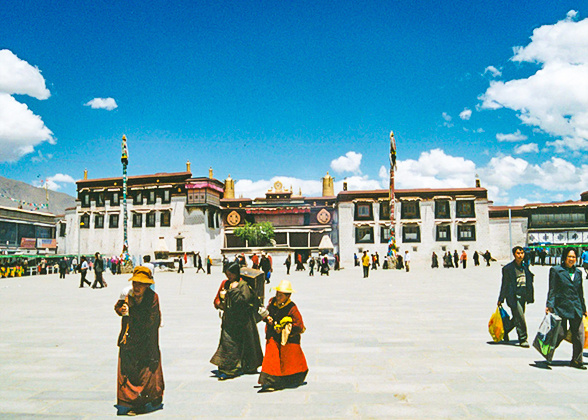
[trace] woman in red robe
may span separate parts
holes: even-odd
[[[158,295],[148,287],[154,283],[150,269],[146,267],[139,266],[134,269],[131,286],[124,288],[115,306],[116,313],[122,317],[122,326],[118,341],[119,352],[117,388],[117,415],[131,415],[147,413],[163,408],[162,400],[164,388],[158,333],[161,318]]]
[[[295,303],[290,300],[291,295],[294,291],[289,281],[283,280],[276,289],[276,296],[269,301],[268,308],[269,316],[265,319],[266,325],[266,349],[259,381],[262,386],[261,393],[280,389],[297,387],[303,384],[308,372],[308,368],[305,357],[300,345],[301,335],[305,330],[302,317]]]

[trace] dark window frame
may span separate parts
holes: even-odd
[[[380,220],[390,220],[390,202],[388,201],[381,201],[380,204],[380,212],[379,214]]]
[[[374,220],[373,203],[369,202],[358,202],[356,203],[355,204],[355,211],[354,220]],[[360,210],[359,212],[360,207],[364,207],[362,206],[366,206],[369,210],[367,215],[360,215]]]
[[[420,210],[420,200],[412,200],[410,201],[401,201],[401,219],[406,219],[410,220],[415,219],[421,219]],[[414,211],[408,207],[413,207],[411,206],[414,205]]]
[[[156,213],[154,212],[150,212],[148,213],[147,213],[145,218],[146,226],[147,227],[155,227],[156,225]]]
[[[94,228],[97,229],[103,229],[104,227],[104,214],[102,214],[96,213],[94,217]]]
[[[109,217],[109,228],[117,228],[119,227],[120,215],[118,214],[110,214]],[[116,223],[113,223],[113,221],[116,221]]]
[[[457,240],[461,242],[476,241],[476,225],[474,224],[461,224],[457,226]],[[463,229],[467,227],[472,229],[467,229],[472,233],[472,237],[462,237],[462,233],[466,231]]]
[[[146,199],[147,197],[147,204],[155,204],[156,202],[157,197],[156,190],[152,189],[151,190],[147,190]],[[153,199],[150,198],[152,197]]]
[[[374,234],[374,230],[373,226],[356,226],[355,229],[355,243],[358,244],[374,244],[375,242]],[[360,239],[361,235],[361,230],[369,230],[370,238],[366,240],[362,240]],[[362,236],[365,237],[365,235]]]
[[[476,217],[475,214],[475,201],[473,200],[459,200],[457,201],[456,202],[456,217],[459,218],[472,218]],[[466,203],[470,204],[471,206],[471,210],[470,212],[466,212],[463,207],[464,207]]]
[[[59,235],[60,237],[64,237],[66,236],[66,232],[67,224],[66,222],[61,222],[60,224]]]
[[[104,193],[98,193],[95,195],[96,205],[98,207],[104,207],[105,205],[105,197]]]
[[[183,252],[183,239],[185,238],[176,238],[176,252]]]
[[[83,229],[89,229],[90,227],[90,214],[86,213],[80,216],[80,228]],[[83,222],[83,226],[82,224]]]
[[[141,190],[137,191],[133,194],[133,204],[136,205],[142,205],[143,203],[143,191]]]
[[[417,224],[410,224],[406,225],[402,225],[402,242],[405,243],[420,243],[421,241],[421,230],[419,225]],[[416,229],[416,235],[417,235],[416,239],[407,239],[407,234],[410,233],[414,233],[412,232],[407,232],[408,229],[412,229],[412,228]]]
[[[84,193],[80,194],[81,207],[85,208],[89,208],[91,205],[90,194],[88,193]]]
[[[442,224],[444,225],[437,225],[436,228],[436,241],[441,242],[450,242],[451,240],[451,225],[447,224]],[[447,232],[447,236],[446,238],[442,238],[440,237],[440,233],[442,230]]]
[[[391,229],[391,227],[386,225],[381,225],[380,228],[380,243],[388,243],[389,241]],[[388,234],[386,236],[385,233],[386,229],[388,232]]]
[[[160,226],[165,227],[170,227],[171,225],[171,211],[167,210],[163,211],[161,211],[160,216]],[[165,217],[167,214],[167,222],[165,218]]]
[[[435,219],[451,219],[451,211],[450,204],[449,200],[435,200]],[[446,212],[442,211],[441,205],[446,208]]]
[[[132,227],[135,228],[142,228],[143,226],[143,218],[141,213],[132,213]]]
[[[161,192],[161,199],[163,204],[169,204],[171,201],[171,190],[167,189],[163,189]],[[167,194],[167,200],[166,197],[166,192]]]
[[[118,192],[112,192],[110,195],[110,206],[120,206],[121,196],[120,192],[116,191]],[[116,196],[116,200],[115,198]]]

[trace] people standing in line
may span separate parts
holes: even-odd
[[[583,363],[584,327],[582,319],[588,315],[584,296],[582,274],[580,269],[576,267],[577,257],[576,249],[567,246],[562,253],[561,264],[550,268],[549,277],[549,289],[546,306],[546,313],[552,312],[563,319],[556,344],[556,349],[567,334],[568,330],[572,332],[572,340],[573,350],[570,366],[576,368],[585,370],[586,368]]]
[[[467,263],[467,254],[465,250],[465,248],[462,252],[461,257],[460,255],[460,260],[462,264],[463,269],[466,269]]]
[[[81,279],[80,280],[80,288],[83,288],[85,283],[87,283],[89,287],[93,284],[91,282],[86,280],[86,277],[89,267],[87,260],[85,256],[82,256],[80,259],[81,263],[80,268]]]
[[[479,255],[477,251],[475,251],[473,255],[473,259],[474,263],[475,266],[479,266],[480,265],[479,260]]]
[[[363,269],[363,277],[368,279],[369,275],[370,263],[370,258],[366,251],[363,251],[363,255],[361,258],[362,265]]]
[[[308,261],[309,269],[309,276],[314,276],[314,271],[315,261],[313,257],[311,255]]]
[[[514,260],[502,268],[502,276],[501,287],[497,306],[501,306],[504,301],[504,299],[511,310],[520,345],[522,347],[529,348],[527,329],[525,315],[526,304],[532,304],[534,301],[534,274],[529,271],[529,268],[523,265],[525,253],[523,248],[519,246],[515,246],[512,250]],[[508,332],[506,332],[504,341],[508,341]]]
[[[117,415],[130,415],[143,414],[158,410],[163,408],[162,400],[164,391],[164,384],[158,335],[161,317],[158,295],[148,287],[153,283],[152,274],[148,267],[136,266],[131,277],[132,285],[123,290],[114,308],[116,313],[122,317],[121,331],[118,340],[119,351],[117,383]]]
[[[291,254],[288,254],[288,255],[284,263],[285,267],[286,265],[287,273],[285,274],[289,275],[290,273],[290,269],[292,261],[291,260]]]
[[[300,346],[301,336],[306,330],[300,313],[295,303],[290,300],[293,291],[290,281],[282,280],[276,289],[276,296],[270,299],[267,307],[269,314],[265,319],[266,325],[266,349],[259,381],[262,387],[261,392],[269,392],[286,388],[293,388],[303,384],[308,373],[308,368],[305,356]]]
[[[405,251],[404,260],[405,268],[406,272],[408,272],[410,271],[410,267],[411,255],[408,250]]]
[[[67,271],[68,267],[69,263],[68,265],[67,257],[62,257],[64,258],[60,260],[58,264],[59,266],[59,278],[62,279],[62,278],[65,279],[65,275]]]
[[[432,254],[432,261],[431,268],[438,268],[439,266],[438,257],[436,253],[434,251]]]
[[[270,283],[271,273],[271,262],[267,255],[263,253],[261,258],[260,265],[261,270],[264,272],[264,277],[266,284]]]
[[[197,254],[197,269],[196,273],[199,273],[201,269],[204,274],[205,272],[205,271],[203,267],[203,264],[201,256],[199,252]]]
[[[184,267],[183,269],[184,263],[182,256],[180,256],[178,260],[178,269],[177,273],[184,273]]]
[[[218,348],[210,362],[218,367],[217,378],[221,380],[232,378],[245,374],[257,373],[257,368],[262,365],[263,357],[258,330],[254,318],[254,313],[257,309],[258,298],[247,282],[240,278],[240,267],[238,263],[232,263],[227,268],[225,272],[227,279],[222,282],[214,301],[215,308],[222,311],[222,317],[221,334]]]
[[[94,269],[95,280],[91,287],[96,290],[98,284],[100,284],[100,288],[108,287],[103,278],[104,267],[104,263],[102,258],[99,252],[96,252],[95,256]]]
[[[586,248],[582,254],[581,258],[583,267],[587,276],[588,276],[588,248]]]
[[[211,274],[212,260],[209,254],[206,259],[207,273],[207,275],[209,275]]]

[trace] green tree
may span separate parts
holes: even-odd
[[[270,244],[272,239],[274,238],[274,228],[271,222],[264,222],[252,224],[247,221],[244,226],[236,228],[234,232],[236,236],[240,237],[247,241],[249,246],[262,246]]]

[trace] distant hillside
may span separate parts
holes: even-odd
[[[14,180],[0,176],[0,206],[19,208],[19,203],[10,199],[11,198],[31,203],[42,204],[47,204],[46,191],[42,188],[38,188],[24,182]],[[56,215],[63,215],[66,208],[75,206],[75,198],[67,194],[49,190],[49,207],[40,208],[38,211],[52,213]],[[23,205],[22,208],[26,210],[35,210],[35,207],[28,205]]]

